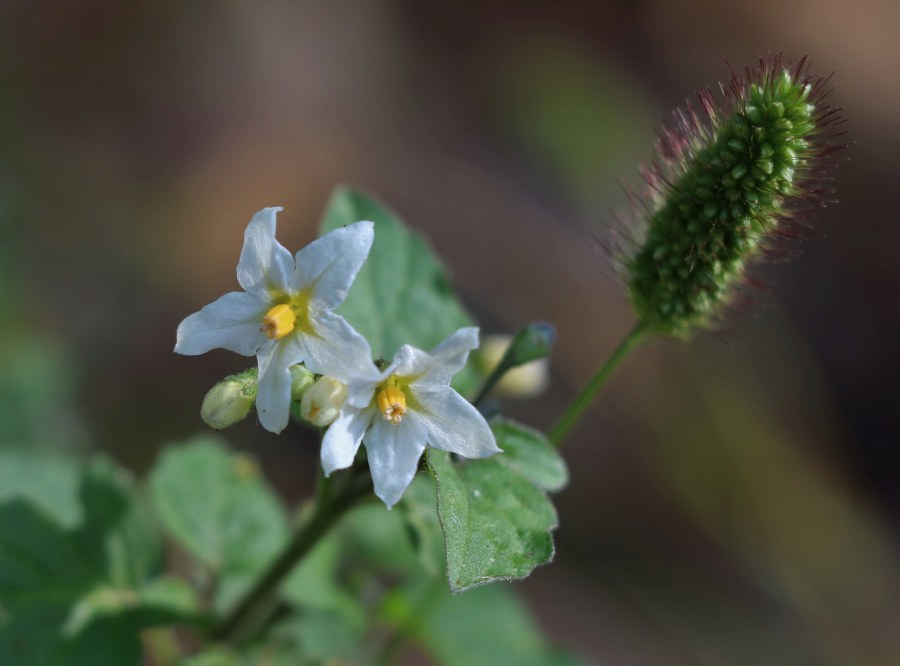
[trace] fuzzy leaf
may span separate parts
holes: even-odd
[[[398,217],[375,201],[349,188],[339,188],[333,195],[325,214],[322,226],[322,233],[362,220],[371,220],[375,225],[375,240],[368,258],[357,277],[345,302],[337,311],[369,341],[375,357],[390,360],[401,344],[409,344],[428,351],[459,328],[472,325],[473,321],[454,294],[445,270],[421,236],[410,231]],[[467,393],[480,380],[471,364],[455,378],[454,387]]]
[[[568,484],[568,472],[565,462],[556,449],[541,432],[508,419],[494,419],[490,424],[498,445],[504,451],[492,459],[546,491],[553,492],[560,490]]]
[[[286,539],[287,527],[285,515],[277,499],[261,477],[254,463],[243,456],[229,452],[217,437],[200,437],[183,446],[166,450],[151,475],[150,484],[153,503],[167,532],[186,549],[217,573],[257,572],[272,558]]]
[[[557,526],[556,510],[539,487],[492,458],[454,465],[446,452],[428,449],[428,463],[436,479],[438,511],[445,538],[448,578],[451,590],[457,592],[499,580],[512,580],[524,578],[535,568],[550,561],[555,553],[550,531]]]

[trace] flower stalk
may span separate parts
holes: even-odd
[[[239,637],[255,621],[262,621],[261,616],[270,603],[280,585],[295,567],[346,512],[369,494],[369,487],[365,476],[353,473],[357,468],[353,468],[349,474],[343,475],[343,480],[336,477],[321,477],[319,489],[311,514],[300,525],[281,553],[265,572],[212,631],[210,636],[215,640],[232,641]]]
[[[573,428],[583,417],[585,412],[598,395],[615,370],[634,348],[645,339],[648,332],[647,328],[643,323],[639,323],[625,337],[619,345],[598,369],[593,376],[582,389],[556,424],[549,432],[548,437],[555,446],[559,447]]]

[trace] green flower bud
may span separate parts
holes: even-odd
[[[300,409],[301,417],[316,426],[324,427],[329,425],[337,418],[347,396],[347,386],[338,380],[323,375],[303,394]]]
[[[291,379],[292,379],[291,390],[291,398],[295,401],[300,400],[309,387],[315,383],[315,375],[306,368],[305,365],[299,364],[290,367]]]
[[[218,383],[206,394],[201,409],[201,417],[207,425],[217,430],[226,428],[244,419],[254,405],[257,389],[257,369],[252,369],[227,378]]]
[[[646,331],[685,337],[697,328],[709,325],[733,299],[752,261],[772,250],[775,242],[796,235],[788,229],[799,213],[798,201],[822,204],[829,193],[813,183],[821,177],[829,156],[839,146],[831,145],[827,128],[838,122],[837,110],[823,104],[825,79],[812,79],[803,60],[793,67],[782,67],[780,55],[761,60],[757,68],[732,77],[723,108],[717,108],[711,93],[706,88],[697,94],[706,119],[690,107],[675,112],[675,125],[663,129],[658,143],[659,159],[642,173],[649,187],[644,208],[645,234],[637,249],[623,264],[632,303]]]
[[[543,391],[547,382],[546,358],[551,352],[556,336],[555,330],[549,323],[539,322],[527,325],[518,331],[511,339],[508,335],[498,348],[497,343],[492,343],[492,349],[480,349],[476,356],[484,371],[488,376],[472,404],[478,405],[496,385],[501,393],[510,397],[530,397]]]
[[[537,396],[545,391],[549,383],[549,367],[546,357],[539,357],[534,360],[529,360],[510,368],[499,380],[494,387],[495,394],[502,397],[517,398],[527,398]],[[476,353],[476,359],[480,368],[485,375],[489,375],[496,370],[510,348],[514,338],[508,335],[490,335],[484,337],[479,348]]]

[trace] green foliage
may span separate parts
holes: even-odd
[[[0,449],[0,503],[17,498],[25,500],[61,526],[67,528],[75,527],[82,519],[82,512],[78,497],[81,473],[73,461],[57,456],[34,452],[28,452],[13,448]]]
[[[157,577],[161,543],[129,478],[109,460],[97,459],[79,474],[74,469],[64,473],[58,462],[47,463],[48,476],[43,477],[39,460],[28,463],[37,483],[29,492],[0,503],[0,602],[3,612],[0,628],[0,663],[42,666],[90,664],[94,666],[120,666],[140,663],[139,629],[146,627],[197,621],[196,605],[189,587],[170,579]],[[77,511],[63,511],[57,495],[42,492],[53,478],[70,478],[72,473],[78,474]]]
[[[285,600],[306,611],[305,616],[311,611],[318,616],[327,617],[330,621],[342,623],[348,631],[361,634],[366,625],[365,612],[357,598],[346,589],[339,577],[339,568],[341,564],[343,544],[338,534],[333,533],[321,540],[311,552],[295,567],[286,580],[282,588],[282,595]]]
[[[398,217],[375,201],[349,188],[339,188],[332,197],[323,220],[322,233],[362,220],[371,220],[375,226],[375,240],[368,258],[358,275],[345,302],[337,311],[368,340],[376,357],[390,360],[401,345],[409,344],[425,350],[431,349],[459,328],[473,325],[473,321],[453,293],[446,271],[421,236],[410,231]],[[479,381],[474,365],[470,364],[454,378],[454,386],[463,393],[469,392]]]
[[[477,589],[458,595],[450,595],[444,587],[438,588],[426,581],[415,581],[411,584],[393,591],[385,601],[383,611],[388,622],[405,628],[411,639],[418,645],[437,663],[447,666],[492,666],[496,664],[515,664],[519,666],[573,666],[582,663],[579,659],[549,646],[523,604],[507,585],[494,585]]]
[[[564,461],[558,452],[541,432],[510,420],[502,419],[494,419],[491,423],[492,430],[503,453],[495,457],[496,461],[545,491],[555,492],[564,488],[568,482],[568,471]]]
[[[555,509],[543,491],[544,486],[557,488],[565,483],[565,470],[551,446],[535,431],[518,426],[509,420],[493,426],[499,447],[510,451],[487,459],[470,461],[454,465],[446,452],[429,449],[428,461],[436,481],[438,510],[445,537],[448,580],[452,591],[457,592],[495,581],[520,579],[528,575],[534,568],[551,560],[555,551],[550,531],[558,525]],[[527,459],[534,450],[551,462],[546,473]],[[506,456],[510,457],[505,463],[500,461]]]
[[[255,573],[271,560],[287,537],[287,521],[280,503],[261,477],[255,463],[247,457],[229,452],[218,438],[210,436],[194,439],[186,445],[165,450],[150,477],[150,489],[154,506],[166,531],[182,546],[209,568],[213,574],[230,574]]]

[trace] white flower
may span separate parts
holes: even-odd
[[[326,432],[322,447],[322,464],[326,474],[351,466],[361,441],[366,447],[375,493],[389,508],[399,500],[415,475],[419,459],[427,445],[469,458],[481,458],[500,452],[490,428],[478,410],[450,387],[451,377],[464,367],[470,351],[478,347],[478,328],[470,327],[459,330],[428,353],[405,344],[399,349],[392,363],[382,371],[378,371],[371,362],[358,367],[356,375],[350,379],[350,393],[338,417]]]
[[[331,311],[343,302],[354,279],[366,258],[373,242],[374,231],[372,222],[359,222],[326,234],[299,251],[294,258],[275,238],[276,216],[280,206],[260,210],[248,224],[237,269],[238,281],[245,291],[228,293],[182,321],[177,330],[176,352],[189,355],[201,354],[215,348],[222,348],[247,356],[257,355],[259,368],[256,405],[260,423],[271,432],[280,432],[288,423],[291,398],[291,366],[303,362],[310,371],[330,376],[347,383],[363,362],[372,363],[368,343],[343,318]]]

